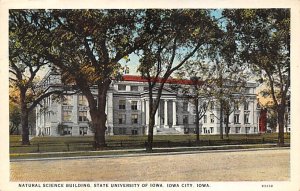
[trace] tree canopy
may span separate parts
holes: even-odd
[[[266,88],[263,92],[264,95],[272,97],[273,102],[276,108],[278,114],[279,134],[279,144],[284,144],[284,115],[290,88],[290,9],[234,9],[232,10],[224,10],[223,14],[228,20],[229,24],[237,38],[238,44],[238,57],[244,62],[260,77],[258,82],[266,84]]]
[[[56,10],[9,10],[9,43],[10,79],[11,85],[19,88],[22,112],[26,114],[21,121],[28,117],[28,111],[32,110],[40,100],[55,92],[44,93],[37,88],[37,73],[45,66],[51,64],[58,68],[62,75],[63,83],[73,83],[84,95],[89,103],[92,125],[95,130],[95,147],[100,148],[105,146],[106,115],[105,110],[107,93],[113,80],[121,79],[121,60],[128,60],[128,56],[133,53],[140,57],[138,70],[143,78],[147,79],[149,90],[150,121],[148,142],[152,142],[154,119],[164,84],[171,75],[185,64],[192,66],[199,62],[208,64],[212,75],[217,76],[210,81],[217,84],[215,91],[220,97],[221,105],[225,107],[224,102],[228,97],[227,89],[223,88],[228,79],[235,81],[240,81],[242,75],[251,70],[260,76],[260,82],[264,82],[269,88],[264,93],[271,96],[277,109],[280,129],[280,139],[282,139],[282,114],[285,110],[290,84],[290,11],[286,9],[230,9],[218,10],[222,13],[220,18],[214,18],[210,9],[124,9]],[[158,91],[157,97],[153,100],[153,91],[156,87]],[[92,86],[96,87],[98,92],[93,92],[90,88]],[[23,126],[26,132],[26,122]]]

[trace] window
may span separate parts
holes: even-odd
[[[119,124],[125,124],[126,122],[126,114],[119,114],[118,121],[119,119]]]
[[[210,117],[210,122],[213,123],[214,123],[214,114],[211,114]]]
[[[245,111],[249,110],[249,102],[245,102],[244,105],[244,110],[247,110]]]
[[[249,124],[249,114],[244,114],[244,124]]]
[[[130,91],[138,91],[138,86],[130,86]]]
[[[81,106],[87,106],[87,100],[85,96],[83,95],[79,95],[78,98],[78,104]]]
[[[188,124],[188,115],[184,115],[183,118],[183,124],[186,124],[184,125]]]
[[[132,124],[137,124],[138,122],[138,115],[136,114],[132,114],[131,119]]]
[[[126,107],[126,101],[124,100],[119,100],[119,109],[125,109]]]
[[[183,102],[183,111],[186,112],[188,111],[188,102]]]
[[[131,132],[132,132],[132,135],[137,135],[138,134],[138,130],[137,129],[133,129]]]
[[[234,122],[235,124],[239,124],[239,114],[235,114],[234,117]]]
[[[207,123],[207,115],[204,115],[203,118],[203,123]]]
[[[87,133],[88,127],[79,127],[79,131],[80,135],[86,135]]]
[[[45,105],[47,106],[51,106],[51,98],[49,97],[45,99]]]
[[[246,134],[250,133],[250,127],[246,127],[245,130],[246,128]]]
[[[119,128],[119,134],[122,135],[126,135],[126,128]]]
[[[197,123],[196,119],[196,115],[193,116],[194,122],[195,125]]]
[[[51,115],[51,111],[47,112],[46,113],[46,120],[50,120]]]
[[[72,135],[72,127],[64,127],[63,132],[64,135]]]
[[[236,101],[234,104],[234,110],[239,110],[239,103]]]
[[[137,101],[132,101],[131,104],[131,110],[137,110]]]
[[[118,90],[121,91],[126,91],[126,85],[122,84],[119,84],[118,86]]]
[[[87,115],[87,111],[79,111],[79,121],[83,122],[84,121],[88,121]]]
[[[67,95],[63,97],[63,105],[73,105],[71,103],[72,99],[72,95]]]
[[[213,110],[214,108],[214,102],[210,102],[210,110]]]
[[[210,127],[210,133],[213,133],[214,128],[212,127]]]
[[[63,121],[71,121],[71,119],[72,111],[64,111],[63,114]]]
[[[195,114],[196,114],[196,108],[197,107],[193,106],[192,113]]]
[[[236,127],[236,133],[240,133],[240,127]]]

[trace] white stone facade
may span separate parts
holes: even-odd
[[[125,75],[123,81],[113,81],[107,95],[107,102],[106,106],[107,120],[107,134],[112,135],[142,135],[147,134],[148,130],[149,116],[149,97],[147,91],[147,84],[144,80],[137,76]],[[67,99],[53,99],[53,96],[44,99],[37,108],[36,129],[37,136],[59,136],[63,135],[76,136],[92,135],[93,133],[89,125],[90,118],[87,100],[80,94],[64,96]],[[155,116],[155,121],[154,134],[174,134],[195,133],[195,106],[184,97],[171,89],[169,83],[166,83],[160,100],[160,104]],[[240,104],[237,109],[230,116],[229,120],[230,134],[248,134],[258,133],[258,124],[259,110],[257,107],[257,103],[255,91],[256,83],[247,83],[247,104]],[[200,134],[219,134],[220,128],[219,107],[216,101],[212,106],[210,106],[205,115],[200,121]],[[60,87],[60,75],[50,72],[45,77],[42,82],[46,91]],[[181,83],[182,79],[175,82]],[[225,134],[225,122],[223,126]],[[154,90],[154,99],[156,94]]]

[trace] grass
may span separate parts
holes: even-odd
[[[45,158],[66,157],[73,157],[84,156],[88,157],[93,156],[102,156],[115,155],[122,156],[130,154],[142,154],[146,155],[150,154],[146,152],[145,149],[138,149],[134,150],[113,150],[88,152],[84,151],[74,152],[52,153],[16,153],[10,154],[10,158],[13,159],[32,159]],[[158,148],[154,149],[152,153],[171,153],[175,154],[181,152],[194,152],[215,150],[219,150],[221,148],[215,147],[189,147],[191,148],[186,147],[182,148]],[[276,145],[266,144],[257,144],[255,145],[230,145],[223,147],[222,146],[222,150],[236,149],[267,148],[272,148],[276,147]]]
[[[74,136],[52,137],[34,137],[31,141],[31,145],[21,145],[21,136],[12,135],[14,136],[10,136],[10,153],[13,154],[31,153],[54,152],[83,151],[81,152],[89,151],[93,150],[93,136]],[[228,139],[224,136],[224,140],[221,140],[219,135],[201,135],[200,137],[201,143],[199,144],[203,146],[207,145],[250,144],[258,144],[263,142],[259,140],[262,140],[265,142],[276,143],[278,135],[276,132],[271,134],[266,134],[230,135]],[[122,136],[117,135],[113,136],[107,136],[106,141],[108,145],[107,150],[117,150],[128,149],[145,148],[145,143],[147,140],[147,136]],[[165,147],[196,146],[195,142],[196,136],[194,135],[155,135],[154,138],[154,148],[159,147]],[[286,142],[289,143],[289,135],[285,133]]]
[[[44,143],[73,143],[71,142],[81,143],[92,142],[94,137],[90,136],[61,136],[59,137],[35,137],[31,140],[31,144]],[[196,136],[195,134],[189,134],[185,135],[154,135],[154,141],[174,141],[174,142],[178,141],[182,141],[195,140]],[[264,134],[247,134],[249,135],[241,134],[233,134],[229,135],[229,139],[237,140],[242,139],[248,138],[249,139],[259,139],[263,138],[268,139],[277,139],[278,137],[278,133],[266,133]],[[116,135],[112,136],[107,136],[106,139],[107,142],[130,141],[147,141],[147,136],[145,135],[139,136],[141,135]],[[10,138],[10,144],[13,145],[20,145],[21,143],[21,136],[19,135],[11,135]],[[220,140],[220,135],[200,135],[200,139],[203,140]],[[289,141],[289,135],[285,133],[285,139]],[[227,139],[225,135],[224,134],[224,139]]]

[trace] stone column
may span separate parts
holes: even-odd
[[[108,131],[109,135],[113,135],[113,94],[112,92],[108,92],[107,95],[106,109],[107,119],[107,128],[109,128]]]
[[[251,126],[254,126],[253,113],[254,115],[253,105],[254,105],[252,101],[250,101],[249,104],[249,122]]]
[[[158,124],[158,109],[155,114],[155,126],[159,125]]]
[[[78,109],[78,94],[76,94],[72,96],[72,103],[71,101],[73,108],[72,115],[71,119],[74,124],[78,124],[78,118],[79,114]]]
[[[162,127],[160,126],[161,124],[161,117],[160,106],[160,102],[159,105],[157,109],[157,119],[156,117],[158,128]]]
[[[141,125],[145,125],[145,101],[143,100],[141,100]]]
[[[174,99],[172,103],[173,105],[173,125],[172,123],[173,127],[176,126],[176,102]]]
[[[239,121],[241,126],[239,127],[241,127],[240,132],[242,133],[246,133],[246,125],[244,119],[244,115],[246,114],[244,109],[244,105],[242,105],[241,107],[240,105],[239,111],[240,109]]]
[[[169,128],[168,123],[168,111],[167,113],[168,107],[167,108],[168,104],[168,100],[164,100],[164,124],[165,128]]]
[[[229,116],[229,125],[230,129],[229,133],[234,132],[235,132],[234,126],[235,128],[234,121],[234,116],[235,112],[232,112]]]
[[[145,124],[148,125],[149,125],[149,100],[146,100],[145,107],[145,112],[146,118],[145,116],[146,121]]]

